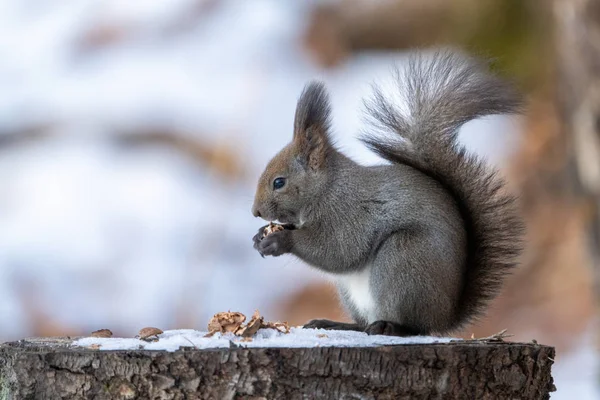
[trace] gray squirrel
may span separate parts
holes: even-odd
[[[310,321],[303,327],[363,331],[368,333],[400,336],[448,333],[476,320],[499,291],[504,278],[517,264],[522,247],[523,225],[512,196],[504,192],[504,181],[480,159],[466,151],[457,141],[458,130],[465,123],[480,116],[519,112],[523,101],[512,86],[488,72],[486,63],[445,50],[426,57],[418,52],[410,56],[407,68],[396,76],[400,94],[407,104],[393,104],[376,86],[373,97],[365,105],[373,123],[373,131],[360,139],[371,149],[391,163],[377,166],[361,166],[336,149],[330,134],[330,106],[325,86],[319,82],[310,82],[300,96],[295,115],[292,141],[271,160],[259,180],[252,211],[255,217],[280,222],[285,229],[263,236],[263,226],[253,238],[255,248],[265,257],[291,253],[312,266],[333,275],[342,301],[355,323],[345,323],[320,319]]]

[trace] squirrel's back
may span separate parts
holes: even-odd
[[[396,133],[395,137],[378,134],[365,136],[362,140],[377,153],[389,161],[410,166],[438,182],[454,198],[464,224],[467,238],[467,255],[461,296],[459,300],[454,325],[447,329],[455,329],[479,316],[489,301],[498,293],[503,279],[517,263],[521,248],[523,225],[518,215],[513,197],[503,192],[504,182],[482,160],[466,151],[457,141],[458,130],[465,123],[480,116],[517,112],[521,105],[520,98],[512,88],[500,79],[488,73],[486,67],[475,60],[445,51],[436,53],[429,57],[417,54],[410,58],[406,69],[397,75],[400,94],[405,102],[405,108],[394,104],[378,88],[367,108],[377,128]]]

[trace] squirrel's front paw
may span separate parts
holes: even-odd
[[[254,245],[253,244],[254,249],[255,249],[260,252],[259,248],[259,244],[262,240],[264,237],[264,232],[268,225],[266,225],[258,229],[258,233],[253,237],[253,241]],[[264,256],[261,252],[261,256],[263,256],[264,258]]]
[[[283,231],[274,232],[263,238],[259,238],[260,232],[254,238],[254,248],[263,256],[274,256],[276,257],[290,252],[291,248],[290,231],[286,230],[281,230]]]

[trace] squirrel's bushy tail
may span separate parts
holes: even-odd
[[[480,116],[515,112],[520,109],[521,101],[516,92],[502,80],[487,73],[487,67],[475,60],[447,51],[441,51],[429,56],[417,54],[410,58],[406,70],[397,73],[400,94],[405,102],[404,106],[393,104],[377,87],[371,102],[367,102],[367,110],[378,128],[394,132],[400,136],[370,135],[361,138],[371,149],[389,161],[409,165],[440,182],[455,198],[465,223],[468,242],[468,249],[463,292],[458,305],[455,329],[481,315],[486,305],[499,291],[504,276],[515,266],[521,250],[523,227],[517,213],[513,197],[503,193],[504,182],[476,156],[468,153],[457,141],[458,130],[465,123]]]

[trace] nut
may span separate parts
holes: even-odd
[[[113,336],[113,332],[108,329],[99,329],[101,330],[97,330],[91,333],[91,337],[104,338],[109,338]]]
[[[263,238],[273,233],[284,230],[285,228],[281,225],[270,222],[268,226],[267,225],[263,231]]]
[[[228,332],[235,332],[242,324],[246,320],[246,316],[239,312],[232,312],[228,311],[215,314],[209,322],[208,327],[209,333],[213,334],[219,332],[223,333]]]
[[[149,341],[155,339],[153,340],[158,340],[158,335],[162,334],[164,332],[163,331],[157,328],[153,327],[145,327],[139,331],[138,336],[137,336],[139,339]]]

